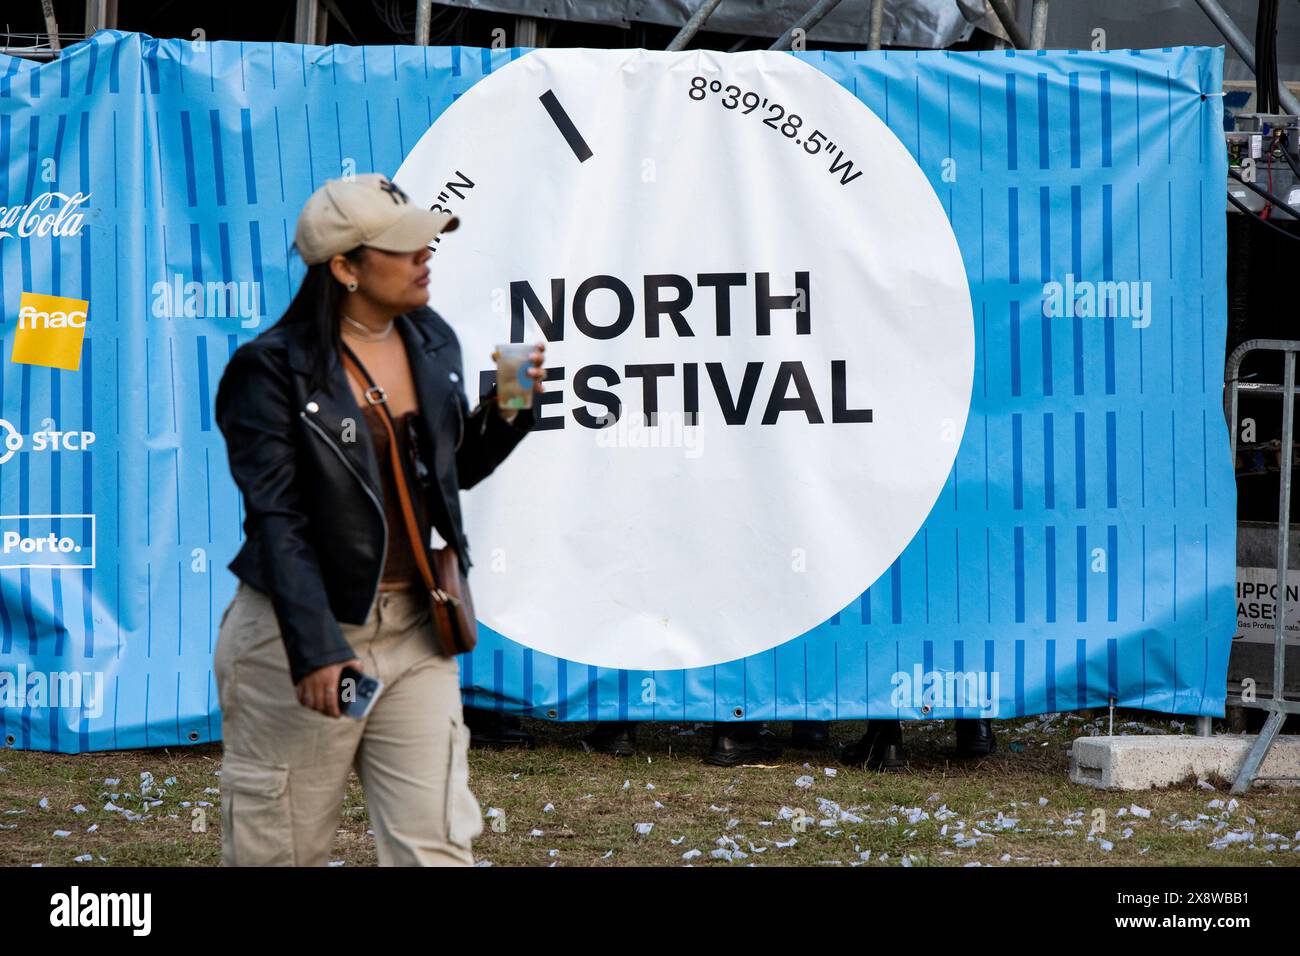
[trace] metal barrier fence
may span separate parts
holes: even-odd
[[[1278,610],[1275,621],[1272,697],[1247,700],[1241,696],[1229,697],[1228,704],[1265,710],[1269,715],[1232,788],[1234,794],[1245,793],[1254,781],[1296,779],[1285,777],[1261,777],[1258,772],[1288,714],[1300,714],[1300,701],[1285,700],[1285,667],[1286,581],[1288,569],[1294,429],[1296,386],[1296,357],[1300,349],[1300,341],[1256,339],[1244,342],[1233,351],[1227,362],[1225,374],[1225,403],[1232,453],[1235,459],[1237,444],[1238,399],[1242,392],[1252,396],[1275,396],[1283,400],[1277,545],[1277,578]],[[1265,351],[1277,352],[1283,355],[1283,383],[1240,382],[1240,365],[1249,353]]]

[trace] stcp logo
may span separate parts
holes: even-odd
[[[49,295],[24,292],[20,297],[19,319],[10,360],[15,363],[42,366],[74,371],[79,370],[89,305],[88,301]]]
[[[18,429],[5,419],[0,419],[0,465],[6,463],[18,452],[30,443],[31,452],[89,451],[95,440],[95,433],[88,431],[63,431],[55,429],[53,419],[46,418],[42,422],[42,430],[25,437]]]

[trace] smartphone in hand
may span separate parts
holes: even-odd
[[[380,679],[365,674],[351,667],[341,670],[339,685],[339,709],[341,714],[358,720],[362,719],[368,714],[384,685]]]

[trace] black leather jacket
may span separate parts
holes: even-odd
[[[405,532],[386,526],[376,454],[365,419],[349,387],[345,369],[336,355],[330,368],[330,392],[310,388],[311,353],[307,327],[275,325],[237,349],[228,362],[216,395],[216,419],[226,440],[231,471],[245,503],[245,541],[229,567],[242,581],[271,597],[295,682],[317,668],[355,657],[338,624],[364,624],[376,599],[389,534]],[[427,307],[397,317],[396,327],[404,340],[420,407],[420,445],[432,459],[425,513],[457,552],[466,573],[471,563],[460,511],[458,489],[472,487],[491,473],[536,423],[539,405],[506,423],[491,402],[468,411],[460,344],[448,323]],[[344,441],[344,427],[351,421],[350,441]]]

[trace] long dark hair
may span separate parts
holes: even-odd
[[[343,285],[332,275],[328,262],[310,265],[296,294],[276,325],[300,325],[306,327],[312,348],[313,359],[310,383],[312,388],[329,391],[329,373],[332,362],[341,349],[339,324],[340,308],[344,293]],[[352,263],[360,263],[365,253],[365,246],[360,246],[342,254]]]

